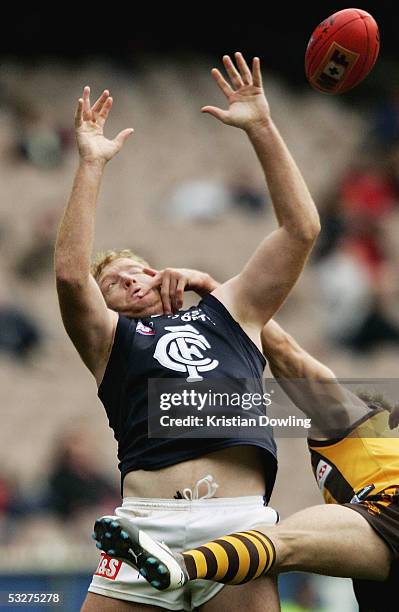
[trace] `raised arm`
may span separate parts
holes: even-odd
[[[230,81],[229,84],[216,68],[212,72],[217,84],[227,99],[229,106],[228,111],[206,105],[202,110],[226,124],[243,129],[246,133],[257,155],[265,175],[279,227],[264,239],[240,274],[215,290],[214,295],[223,302],[235,318],[246,328],[256,328],[259,334],[264,324],[269,320],[281,305],[298,278],[320,230],[319,216],[302,176],[272,120],[263,88],[259,58],[254,58],[251,72],[241,53],[235,53],[236,67],[228,55],[222,59]]]
[[[96,205],[102,177],[106,163],[121,149],[125,141],[134,130],[130,129],[122,130],[114,140],[105,139],[103,129],[113,102],[106,89],[94,105],[90,106],[90,88],[85,86],[83,96],[79,100],[75,118],[75,127],[79,157],[79,165],[75,175],[71,194],[60,224],[55,249],[55,270],[58,296],[63,322],[67,332],[86,365],[100,383],[112,344],[118,315],[108,308],[97,284],[90,273],[91,260],[94,237]]]
[[[367,414],[369,410],[362,400],[340,384],[336,379],[334,372],[307,352],[286,332],[272,319],[264,326],[261,336],[263,351],[268,360],[271,372],[285,392],[297,407],[312,419],[312,427],[309,433],[311,437],[316,439],[321,438],[338,437],[360,419]]]

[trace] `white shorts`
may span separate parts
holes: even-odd
[[[192,501],[184,500],[124,498],[122,506],[115,510],[115,515],[130,519],[141,529],[145,530],[152,538],[165,542],[174,551],[179,552],[193,548],[224,535],[254,528],[258,524],[274,525],[278,520],[278,513],[270,507],[264,506],[264,499],[259,496],[246,497],[201,499]],[[192,611],[212,598],[223,588],[223,584],[207,580],[196,580],[188,583],[181,589],[168,592],[162,592],[152,588],[142,576],[129,565],[101,553],[100,562],[89,588],[89,592],[122,600],[158,606],[168,610],[179,610]]]

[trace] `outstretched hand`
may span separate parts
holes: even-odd
[[[92,107],[90,101],[90,89],[87,85],[83,91],[83,97],[79,99],[75,117],[75,129],[79,153],[81,158],[86,161],[100,161],[105,163],[117,154],[122,147],[127,138],[135,131],[131,128],[124,129],[112,140],[105,138],[103,133],[103,129],[109,114],[113,101],[108,90],[104,90]]]
[[[270,109],[263,90],[260,66],[260,61],[258,57],[253,58],[252,72],[249,68],[241,52],[235,52],[236,66],[228,55],[223,56],[223,63],[231,83],[226,80],[218,69],[212,69],[212,74],[217,84],[226,97],[229,104],[229,109],[225,110],[212,106],[204,106],[201,111],[212,115],[227,125],[231,125],[245,130],[268,121],[270,117]]]

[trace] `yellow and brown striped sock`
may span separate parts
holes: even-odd
[[[199,579],[207,579],[226,584],[242,584],[255,579],[269,572],[275,561],[276,555],[275,548],[271,540],[264,534],[256,530],[244,531],[246,532],[235,533],[222,537],[196,548],[182,553],[190,580]]]

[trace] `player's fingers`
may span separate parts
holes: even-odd
[[[233,90],[229,84],[224,78],[221,73],[217,68],[213,68],[211,72],[211,73],[217,84],[224,94],[228,97],[233,93]]]
[[[178,279],[176,275],[172,275],[170,281],[170,296],[171,302],[172,312],[175,313],[178,311],[177,300],[177,291]]]
[[[254,57],[253,60],[252,70],[253,80],[253,85],[257,87],[262,87],[262,76],[260,66],[260,61],[259,57]]]
[[[104,102],[99,112],[98,111],[98,116],[99,120],[102,125],[104,124],[108,116],[113,103],[113,98],[111,97],[107,97],[107,98]]]
[[[229,56],[225,55],[223,58],[223,63],[231,81],[235,89],[237,89],[243,86],[243,81],[240,74]]]
[[[187,282],[185,278],[180,278],[177,284],[176,291],[176,299],[175,297],[176,307],[177,311],[181,309],[183,306],[184,296],[184,292]]]
[[[253,81],[251,72],[241,52],[236,52],[235,55],[236,62],[239,69],[240,73],[243,83],[247,85],[251,85]]]
[[[159,271],[155,269],[148,267],[144,267],[143,270],[144,273],[148,275],[153,277],[160,273],[159,272]]]
[[[148,282],[145,287],[140,290],[137,294],[138,297],[143,297],[150,292],[153,288],[161,286],[163,277],[161,272],[158,272]]]
[[[160,289],[161,298],[163,306],[163,310],[165,314],[171,314],[172,310],[171,311],[170,288],[170,274],[164,274],[162,282],[161,291]]]
[[[97,100],[94,104],[92,108],[92,111],[98,113],[100,112],[104,104],[108,98],[109,96],[109,90],[106,89]]]
[[[81,98],[78,100],[78,104],[76,109],[75,118],[75,127],[77,128],[81,126],[82,125],[83,115],[83,99]]]
[[[216,107],[210,106],[205,106],[200,110],[204,113],[207,113],[215,117],[224,123],[228,124],[229,122],[229,115],[228,111],[225,111]]]
[[[89,86],[85,86],[83,92],[83,121],[87,121],[91,120],[92,116],[90,105],[90,88]]]

